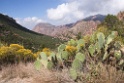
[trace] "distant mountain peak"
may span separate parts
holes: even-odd
[[[104,15],[98,14],[96,15],[90,16],[83,19],[84,21],[88,21],[93,20],[94,21],[98,21],[102,22],[106,16]]]

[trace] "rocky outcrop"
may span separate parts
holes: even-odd
[[[118,19],[124,21],[124,11],[122,11],[117,14]]]

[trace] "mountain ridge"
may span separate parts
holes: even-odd
[[[85,21],[93,20],[94,21],[98,21],[102,22],[106,16],[106,15],[97,14],[97,15],[90,16],[83,19]]]
[[[68,36],[71,36],[73,32],[75,36],[76,35],[76,33],[79,33],[79,31],[83,34],[86,34],[86,32],[85,33],[83,31],[77,30],[77,29],[79,29],[79,27],[78,26],[80,26],[80,28],[83,28],[84,27],[86,29],[86,31],[89,31],[86,28],[88,27],[86,27],[86,26],[89,26],[90,28],[87,28],[89,29],[92,28],[93,25],[93,29],[92,30],[96,28],[98,24],[100,24],[100,22],[102,22],[105,17],[104,15],[100,15],[100,14],[92,16],[86,18],[78,21],[74,23],[66,24],[64,25],[55,26],[55,25],[49,24],[49,23],[41,23],[41,24],[40,23],[36,25],[33,29],[33,31],[43,34],[49,35],[49,36],[56,37],[60,38],[60,36],[63,36],[64,35],[66,36],[68,35]],[[86,26],[83,26],[83,25],[79,25],[79,24],[83,24],[86,25]],[[52,25],[48,27],[45,27],[45,26]],[[74,29],[74,28],[77,28],[77,29]],[[92,26],[90,27],[90,25]],[[73,29],[71,29],[72,27]],[[75,32],[78,31],[78,32]],[[88,32],[91,33],[91,32]],[[101,18],[103,18],[101,19]],[[99,19],[100,18],[100,19]],[[46,24],[46,25],[45,25]],[[45,25],[45,26],[44,25]],[[78,25],[78,26],[77,26]],[[81,29],[82,30],[82,29]],[[84,30],[84,29],[83,29]],[[76,31],[75,31],[76,30]],[[65,34],[66,34],[66,35]],[[66,38],[65,39],[66,39]]]

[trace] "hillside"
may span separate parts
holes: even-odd
[[[8,16],[1,14],[0,15],[0,41],[8,44],[14,43],[23,44],[26,48],[30,49],[37,50],[40,48],[40,49],[44,47],[55,48],[56,44],[60,41],[57,39],[55,39],[52,37],[37,33],[27,29],[27,28],[24,27],[16,23],[16,21],[12,18]]]

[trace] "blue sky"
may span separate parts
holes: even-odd
[[[58,5],[62,3],[62,1],[60,0],[0,0],[0,12],[3,13],[7,14],[13,17],[23,17],[21,18],[30,17],[28,16],[32,17],[33,16],[44,17],[46,13],[46,10],[52,7],[56,7]]]
[[[120,11],[124,11],[124,0],[0,0],[0,13],[6,14],[14,18],[17,22],[26,27],[30,29],[31,29],[38,23],[43,22],[47,22],[51,23],[55,25],[59,25],[69,23],[76,22],[76,21],[84,18],[91,15],[100,14],[116,14]]]

